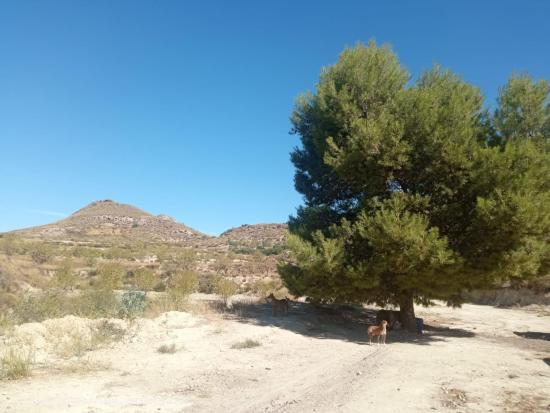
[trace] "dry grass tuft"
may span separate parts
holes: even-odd
[[[161,345],[156,351],[162,354],[172,354],[176,352],[177,350],[176,345],[172,343],[172,344],[169,345],[165,344]]]
[[[261,343],[255,340],[251,339],[246,339],[246,340],[239,342],[235,343],[230,347],[233,349],[243,349],[252,348],[256,347],[261,346]]]
[[[33,361],[33,355],[30,350],[26,351],[14,347],[10,347],[5,352],[0,359],[0,378],[11,380],[15,380],[27,377],[31,375],[31,368]]]

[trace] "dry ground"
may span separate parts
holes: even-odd
[[[56,360],[53,354],[56,344],[47,341],[45,323],[20,326],[15,332],[37,342],[36,363],[32,377],[18,381],[0,381],[0,412],[41,413],[77,412],[81,413],[224,412],[503,412],[550,412],[550,318],[546,307],[530,311],[471,305],[456,310],[441,306],[417,310],[428,326],[425,336],[414,337],[402,332],[390,332],[387,346],[369,346],[366,340],[366,324],[374,315],[373,311],[348,311],[341,314],[314,311],[308,304],[294,303],[289,317],[273,318],[267,305],[248,305],[225,315],[207,312],[197,315],[174,312],[166,313],[153,320],[141,319],[126,327],[128,332],[123,340],[93,351],[73,360]],[[248,339],[258,341],[259,346],[239,349],[231,347]],[[87,364],[91,368],[54,368],[71,361]],[[163,353],[156,351],[162,344],[175,345],[175,350]],[[56,323],[85,323],[89,321],[68,317]]]

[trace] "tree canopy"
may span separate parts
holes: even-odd
[[[414,329],[414,302],[427,304],[433,299],[442,299],[453,305],[460,304],[463,290],[487,286],[499,280],[535,277],[547,273],[550,255],[548,236],[550,228],[550,161],[548,150],[550,127],[549,84],[524,75],[514,75],[500,91],[497,110],[492,113],[485,109],[482,92],[452,72],[436,66],[424,73],[411,85],[409,74],[389,47],[369,43],[344,50],[336,64],[322,70],[315,92],[299,96],[292,116],[293,132],[301,138],[301,145],[292,152],[291,159],[295,167],[295,188],[304,196],[304,203],[289,220],[289,244],[294,253],[292,262],[280,265],[279,271],[289,290],[296,295],[305,295],[318,302],[369,302],[399,305],[407,328]]]

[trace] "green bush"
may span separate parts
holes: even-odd
[[[254,282],[251,289],[254,293],[255,294],[261,297],[267,297],[270,293],[274,292],[278,289],[277,287],[277,283],[273,280],[259,280]]]
[[[47,319],[60,317],[64,315],[64,307],[66,307],[66,303],[64,303],[64,298],[59,292],[44,292],[46,293],[28,295],[23,297],[17,301],[13,309],[13,317],[16,323],[39,322]]]
[[[216,282],[218,278],[218,277],[212,274],[204,274],[199,277],[198,291],[201,293],[208,294],[212,294],[215,292],[216,286]]]
[[[88,318],[117,317],[120,312],[120,303],[113,291],[89,289],[82,292],[78,295],[67,296],[59,292],[46,292],[39,294],[34,294],[25,296],[16,303],[13,308],[13,318],[16,323],[36,322],[40,322],[46,319],[62,317],[66,315],[75,315]]]
[[[72,262],[68,259],[63,262],[63,263],[57,270],[53,281],[55,286],[61,289],[71,289],[75,287],[77,283],[77,277],[75,276]]]
[[[98,289],[108,290],[112,290],[121,289],[123,286],[124,278],[126,274],[124,267],[119,264],[113,263],[109,263],[101,266],[98,270],[98,276],[95,285]]]
[[[122,318],[126,318],[133,319],[143,314],[147,305],[146,296],[144,292],[140,291],[127,291],[122,295],[121,300],[119,314]]]
[[[218,277],[215,283],[215,293],[219,295],[224,301],[226,305],[229,305],[230,299],[232,296],[236,294],[239,288],[237,284],[233,281],[220,277]]]
[[[50,245],[43,243],[34,243],[29,246],[29,250],[32,260],[38,264],[43,264],[51,260],[54,254],[54,250]]]
[[[153,271],[147,268],[138,268],[134,273],[134,283],[137,289],[144,291],[150,291],[154,289],[158,282],[158,280]]]
[[[198,276],[195,272],[191,271],[179,271],[174,274],[170,280],[168,291],[168,294],[174,297],[181,298],[186,298],[190,294],[197,290],[199,281]]]
[[[88,318],[108,318],[120,316],[120,303],[113,291],[102,289],[89,289],[84,291],[78,296],[74,297],[70,300],[73,304],[66,307],[67,312],[64,314],[72,314]]]

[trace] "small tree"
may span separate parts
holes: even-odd
[[[197,290],[199,282],[199,277],[195,272],[191,271],[178,271],[171,277],[168,288],[168,295],[176,302],[181,303],[186,301],[189,295]]]
[[[501,92],[499,109],[493,118],[483,108],[483,99],[478,89],[466,83],[449,71],[436,67],[426,72],[411,87],[407,86],[409,75],[389,48],[368,44],[345,50],[336,64],[324,70],[315,93],[301,97],[292,116],[293,132],[301,136],[302,145],[291,154],[296,169],[295,186],[307,201],[289,221],[289,244],[294,254],[292,262],[280,265],[279,271],[292,294],[308,296],[317,302],[370,302],[399,305],[405,328],[415,331],[414,303],[429,304],[431,299],[441,299],[458,306],[463,290],[489,286],[496,281],[512,278],[525,279],[547,273],[550,260],[548,236],[550,232],[550,160],[547,147],[550,115],[548,103],[548,85],[544,82],[535,84],[528,78],[513,78]]]
[[[215,293],[219,295],[223,300],[226,306],[229,307],[231,303],[231,297],[236,294],[239,288],[237,284],[233,281],[219,276],[215,283]]]

